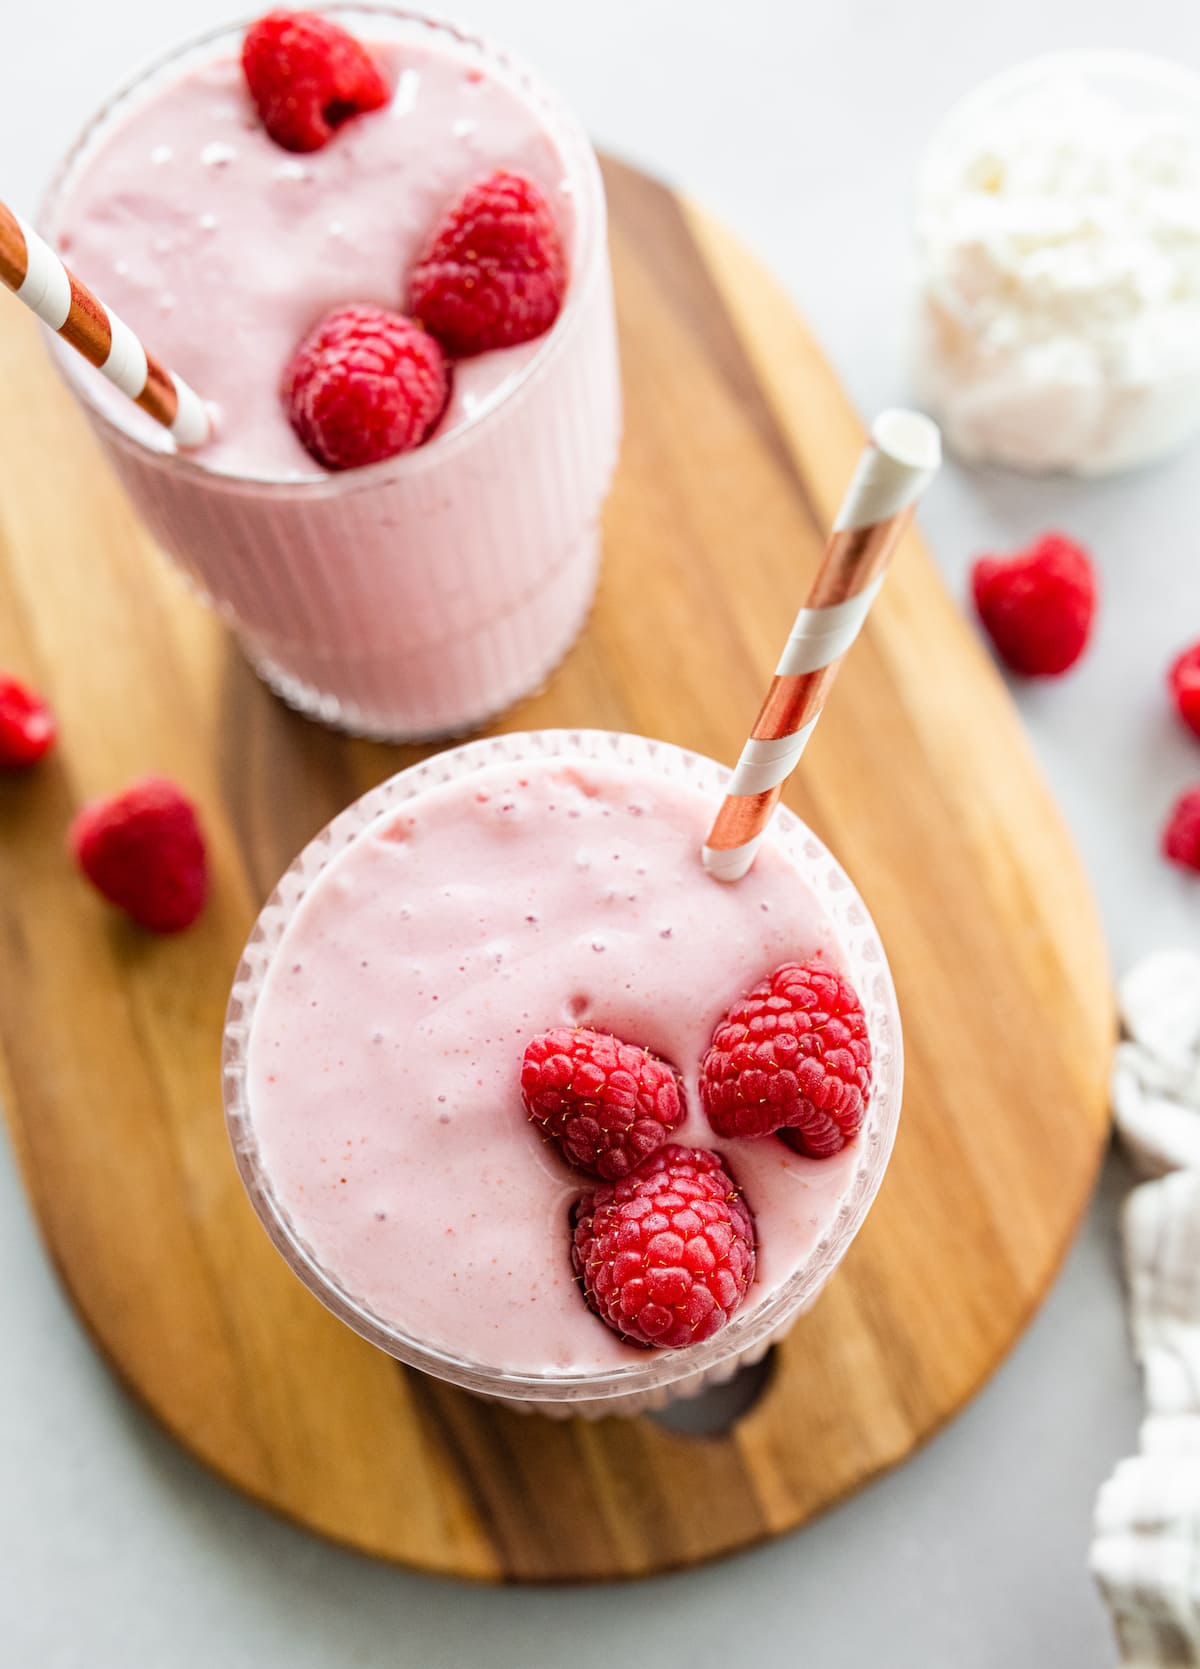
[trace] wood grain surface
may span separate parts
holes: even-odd
[[[909,1088],[894,1162],[866,1228],[819,1303],[778,1350],[766,1392],[726,1436],[686,1438],[649,1420],[559,1424],[498,1410],[398,1367],[331,1318],[277,1259],[240,1190],[220,1117],[218,1049],[228,985],[254,914],[286,863],[335,811],[419,753],[347,740],[297,718],[268,695],[140,530],[17,304],[0,308],[0,663],[45,687],[60,713],[63,745],[36,775],[0,784],[0,1087],[17,1156],[49,1253],[96,1344],[140,1400],[198,1459],[265,1504],[345,1544],[433,1571],[483,1579],[614,1578],[690,1564],[790,1529],[905,1456],[965,1402],[1005,1354],[1044,1295],[1085,1206],[1106,1137],[1105,1079],[1113,1019],[1102,938],[1079,866],[1004,690],[914,534],[907,539],[787,798],[854,874],[889,947],[905,1021]],[[643,175],[608,167],[627,402],[627,436],[607,519],[605,572],[590,627],[549,689],[507,714],[503,728],[582,724],[648,732],[730,761],[736,757],[862,440],[859,421],[784,294],[716,223]],[[201,803],[216,866],[213,902],[193,932],[155,942],[117,920],[70,872],[62,841],[79,803],[150,769],[177,776]]]

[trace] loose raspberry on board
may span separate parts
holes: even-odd
[[[53,745],[57,732],[56,722],[49,706],[31,687],[14,678],[0,674],[0,771],[9,772],[25,770],[39,761]]]
[[[78,813],[70,832],[70,845],[81,870],[103,896],[147,930],[163,935],[188,928],[202,911],[207,892],[207,862],[205,845],[194,806],[170,780],[148,776],[113,797],[89,803]]]
[[[582,1197],[574,1209],[572,1229],[572,1264],[588,1305],[615,1332],[628,1341],[650,1347],[682,1348],[708,1339],[723,1328],[744,1300],[755,1273],[755,1229],[750,1212],[717,1153],[668,1143],[625,1178]]]

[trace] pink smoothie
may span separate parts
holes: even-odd
[[[394,90],[389,107],[349,120],[320,152],[291,156],[260,125],[238,64],[239,31],[188,50],[134,86],[93,128],[68,166],[45,215],[46,231],[96,291],[216,408],[216,437],[194,456],[178,457],[168,437],[75,357],[55,349],[150,528],[227,618],[259,672],[295,704],[327,720],[395,739],[449,732],[477,724],[547,677],[579,628],[595,585],[599,513],[615,461],[620,408],[601,184],[594,157],[572,118],[524,71],[483,43],[405,13],[338,14],[378,57]],[[450,405],[434,437],[416,452],[364,469],[328,476],[294,437],[277,393],[284,368],[303,337],[331,307],[362,301],[402,310],[408,268],[442,214],[466,186],[502,165],[530,175],[548,195],[569,252],[569,293],[558,323],[538,341],[456,363]]]
[[[532,1033],[576,1021],[648,1046],[681,1071],[689,1104],[688,1122],[674,1139],[721,1150],[757,1219],[759,1272],[741,1315],[765,1303],[803,1264],[831,1225],[862,1161],[859,1142],[831,1161],[804,1160],[777,1141],[718,1142],[698,1108],[697,1071],[715,1023],[730,1002],[785,959],[844,958],[820,905],[791,858],[768,841],[747,878],[733,887],[708,878],[698,855],[713,809],[712,795],[648,769],[590,759],[543,759],[498,765],[422,794],[379,818],[315,880],[275,947],[253,1020],[246,1067],[246,1099],[262,1169],[294,1231],[335,1281],[389,1324],[449,1354],[516,1373],[594,1372],[659,1355],[624,1343],[587,1310],[570,1273],[567,1224],[572,1203],[588,1185],[525,1118],[518,1086],[522,1053]]]
[[[406,275],[444,209],[468,186],[501,165],[528,175],[546,192],[568,248],[573,241],[573,187],[563,155],[528,103],[507,83],[480,74],[470,57],[416,44],[403,48],[378,43],[372,50],[395,92],[386,110],[348,122],[324,150],[291,156],[271,139],[257,118],[238,59],[226,56],[190,71],[126,116],[58,205],[62,255],[215,407],[216,433],[199,460],[208,468],[251,476],[300,477],[324,474],[295,438],[277,394],[283,370],[298,344],[328,311],[351,300],[401,309]],[[444,437],[487,408],[519,377],[544,344],[535,342],[461,361],[454,369],[452,401],[437,433]],[[155,425],[96,376],[97,398],[116,419],[152,446],[161,442]]]

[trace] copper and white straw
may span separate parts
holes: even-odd
[[[823,708],[838,668],[857,636],[883,581],[888,561],[942,459],[937,425],[920,413],[889,409],[878,417],[835,522],[812,588],[794,623],[770,687],[702,852],[706,869],[716,878],[731,882],[748,872],[788,778],[796,767]]]
[[[116,386],[168,430],[181,450],[198,447],[210,437],[210,422],[204,403],[183,379],[168,370],[146,350],[132,330],[75,277],[42,238],[18,216],[0,202],[0,281]]]

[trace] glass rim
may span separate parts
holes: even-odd
[[[546,367],[575,333],[585,300],[595,283],[606,253],[607,212],[603,182],[595,149],[568,103],[522,59],[490,38],[439,14],[382,0],[331,0],[316,7],[321,15],[371,18],[423,28],[435,36],[447,36],[513,81],[547,125],[576,186],[574,248],[565,304],[536,352],[495,398],[451,433],[401,455],[347,471],[295,476],[243,473],[214,468],[172,446],[154,445],[125,425],[100,403],[83,357],[52,333],[47,343],[54,365],[107,441],[156,466],[222,491],[316,497],[366,490],[395,477],[417,476],[456,456],[542,378]],[[56,243],[55,219],[64,192],[105,126],[143,90],[181,60],[239,38],[255,19],[251,17],[215,26],[187,39],[138,68],[91,115],[60,160],[37,208],[36,225],[52,246]]]
[[[290,920],[318,877],[343,850],[406,800],[428,789],[465,778],[492,765],[564,757],[621,763],[690,777],[718,798],[732,774],[724,765],[679,746],[620,731],[552,729],[512,733],[462,744],[400,771],[349,805],[304,847],[263,906],[248,939],[232,986],[222,1044],[222,1087],[227,1129],[241,1180],[268,1235],[295,1275],[345,1324],[392,1357],[470,1391],[511,1401],[543,1404],[604,1401],[668,1389],[764,1346],[814,1298],[857,1234],[882,1181],[896,1135],[902,1097],[903,1049],[896,996],[885,952],[866,906],[843,869],[802,820],[782,805],[768,835],[793,857],[833,927],[840,951],[866,1011],[873,1056],[873,1091],[859,1141],[859,1161],[832,1222],[800,1266],[771,1294],[703,1343],[602,1369],[513,1371],[460,1356],[405,1331],[349,1292],[310,1250],[274,1196],[259,1154],[246,1081],[250,1040],[262,985]],[[827,884],[817,887],[810,871],[820,864]]]

